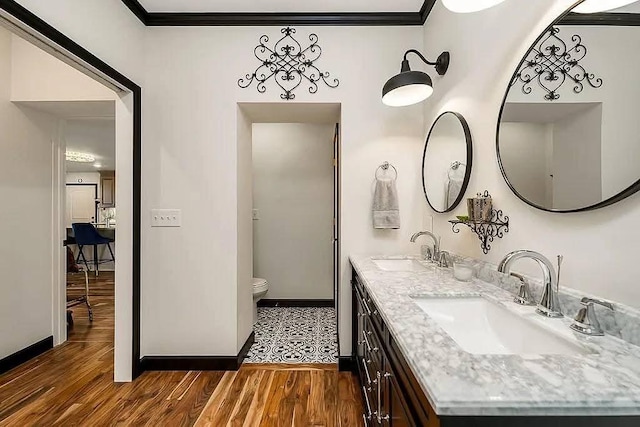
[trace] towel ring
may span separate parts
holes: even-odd
[[[398,172],[396,168],[391,164],[390,163],[385,161],[385,162],[376,169],[375,176],[376,179],[379,179],[378,174],[379,171],[382,170],[386,172],[391,168],[392,168],[395,174],[394,180],[398,179]]]
[[[450,168],[447,173],[448,178],[451,179],[451,172],[454,171],[458,170],[460,166],[464,166],[466,169],[466,165],[465,164],[460,162],[461,161],[455,161],[451,164]]]

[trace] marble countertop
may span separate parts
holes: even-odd
[[[467,353],[434,321],[414,303],[411,297],[428,296],[482,296],[513,311],[522,313],[523,308],[513,303],[513,294],[491,284],[475,279],[471,282],[460,282],[454,278],[451,269],[443,269],[424,263],[426,271],[412,272],[381,271],[368,256],[350,256],[351,262],[379,310],[390,331],[435,411],[439,416],[460,416],[613,415],[640,415],[640,348],[613,336],[589,337],[570,330],[571,318],[555,319],[541,319],[546,322],[563,322],[570,336],[593,353],[579,356],[555,355],[488,355]]]

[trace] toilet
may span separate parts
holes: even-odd
[[[257,321],[257,304],[266,294],[268,290],[268,283],[266,279],[258,278],[253,278],[253,298],[254,310],[253,323],[255,324]]]

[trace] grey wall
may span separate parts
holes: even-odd
[[[333,215],[333,149],[334,126],[311,124],[253,124],[253,208],[258,209],[259,219],[254,221],[254,276],[267,279],[270,284],[267,298],[286,299],[329,299],[333,297],[332,223]]]

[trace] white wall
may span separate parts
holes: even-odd
[[[509,190],[497,166],[495,145],[496,123],[501,104],[512,75],[521,59],[538,36],[562,11],[574,2],[567,0],[541,0],[527,3],[509,0],[492,9],[472,14],[453,14],[437,3],[424,27],[425,52],[432,55],[445,49],[452,51],[452,62],[448,73],[435,87],[435,94],[424,107],[427,127],[440,112],[447,110],[460,111],[469,122],[474,139],[474,165],[468,195],[487,188],[492,193],[495,205],[511,218],[510,232],[493,243],[493,248],[487,257],[482,254],[476,236],[464,230],[454,236],[447,222],[454,214],[463,214],[465,209],[462,205],[452,214],[437,215],[434,225],[436,231],[443,236],[443,248],[497,263],[508,251],[525,248],[539,251],[551,258],[558,254],[564,254],[562,285],[567,286],[640,308],[640,294],[636,274],[625,266],[636,264],[640,245],[635,232],[630,232],[630,225],[640,221],[640,196],[636,195],[617,204],[597,211],[575,214],[554,214],[536,210],[523,203]]]
[[[238,249],[237,260],[237,278],[236,282],[237,292],[237,340],[236,347],[240,350],[246,341],[247,337],[251,334],[253,322],[253,290],[252,286],[253,254],[252,194],[253,190],[252,177],[252,125],[248,115],[237,106],[237,127],[238,131],[237,148],[237,221],[238,225],[237,234]]]
[[[142,66],[144,26],[120,0],[57,0],[53,2],[45,0],[17,0],[17,2],[29,10],[105,62],[141,86],[143,82],[143,73]]]
[[[567,117],[553,124],[553,208],[558,209],[574,209],[582,207],[595,205],[603,200],[602,187],[603,182],[602,167],[602,158],[603,146],[612,143],[602,132],[602,105],[600,104],[584,111]],[[626,188],[622,186],[619,190]]]
[[[335,125],[278,123],[253,124],[253,209],[258,209],[259,219],[253,221],[254,276],[268,279],[269,291],[266,298],[281,299],[333,299],[333,253],[331,236],[333,231],[333,161]]]
[[[57,120],[53,117],[28,108],[19,107],[10,102],[11,60],[11,34],[0,27],[0,198],[3,202],[0,211],[0,227],[3,237],[0,242],[0,352],[0,359],[52,335],[52,265],[53,249],[52,239],[53,171],[53,155],[57,137]]]
[[[11,99],[18,101],[38,101],[53,100],[57,101],[106,100],[113,100],[115,96],[114,92],[90,77],[80,72],[20,37],[13,34],[12,39],[12,73],[14,77],[11,83]]]
[[[273,82],[269,82],[267,93],[259,94],[254,87],[242,89],[237,86],[238,79],[257,67],[252,51],[263,33],[275,38],[279,33],[276,27],[233,28],[147,28],[145,50],[145,84],[143,92],[143,138],[146,144],[153,144],[153,150],[143,150],[142,343],[143,354],[231,355],[236,353],[241,341],[232,319],[237,319],[238,211],[237,142],[239,137],[237,104],[244,102],[283,102]],[[380,91],[386,79],[398,72],[403,53],[410,47],[420,48],[422,29],[418,27],[338,27],[299,27],[298,38],[305,41],[312,31],[319,35],[323,53],[318,65],[341,80],[337,90],[321,86],[314,96],[303,87],[296,91],[296,102],[333,102],[342,104],[342,246],[340,304],[341,354],[350,354],[350,273],[347,256],[352,253],[401,253],[410,251],[409,235],[421,228],[423,197],[421,193],[420,172],[423,120],[420,106],[395,110],[380,103]],[[375,169],[386,159],[398,168],[402,229],[395,231],[374,231],[371,222],[371,202]],[[150,229],[148,211],[158,207],[179,207],[183,213],[182,227],[178,229]]]
[[[552,206],[553,200],[553,188],[550,175],[554,173],[551,165],[553,145],[553,125],[536,123],[502,122],[500,130],[500,149],[502,165],[512,185],[517,188],[519,193],[531,201],[542,206]]]

